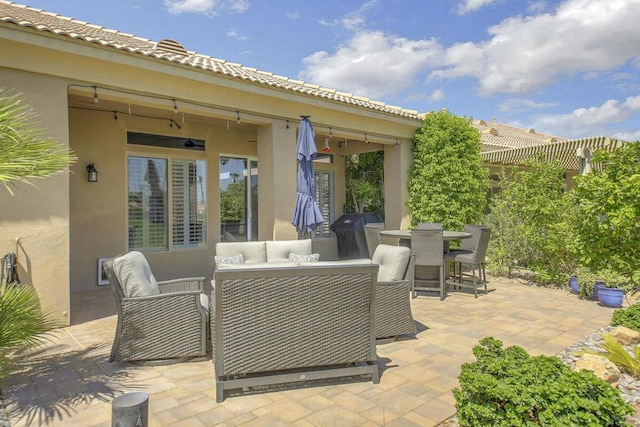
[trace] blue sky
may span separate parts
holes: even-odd
[[[633,141],[640,139],[640,0],[574,0],[552,1],[520,0],[325,0],[321,1],[263,0],[112,0],[104,2],[85,0],[23,0],[28,5],[156,41],[167,38],[179,41],[188,50],[395,105],[424,112],[446,108],[454,114],[508,124],[568,138],[576,138],[603,135]]]

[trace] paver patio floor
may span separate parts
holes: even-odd
[[[455,414],[455,400],[451,390],[457,386],[461,363],[473,361],[472,348],[482,337],[493,336],[508,345],[520,345],[532,354],[554,355],[584,336],[610,323],[612,310],[563,291],[526,286],[513,281],[490,277],[489,293],[476,299],[467,291],[451,291],[443,302],[436,297],[422,296],[412,301],[412,309],[418,328],[416,336],[377,346],[381,374],[380,383],[332,381],[305,387],[258,393],[227,396],[224,402],[217,404],[212,359],[191,362],[140,366],[129,363],[109,363],[108,358],[116,323],[113,298],[109,289],[73,294],[72,325],[59,332],[47,346],[31,356],[25,370],[3,382],[2,388],[12,426],[111,426],[111,401],[121,394],[133,391],[143,391],[149,394],[149,426],[210,426],[219,425],[274,426],[283,425],[306,426],[434,426]]]

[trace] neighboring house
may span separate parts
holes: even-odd
[[[47,133],[74,151],[79,159],[69,173],[36,182],[37,188],[19,184],[13,196],[0,190],[0,252],[17,252],[22,282],[34,284],[45,307],[65,322],[70,322],[70,292],[95,289],[103,279],[98,272],[98,260],[134,249],[144,250],[158,279],[212,274],[215,243],[222,239],[296,239],[297,233],[291,222],[296,196],[296,134],[300,116],[311,116],[320,153],[326,136],[331,150],[316,163],[320,202],[329,223],[342,213],[345,200],[344,154],[384,149],[385,165],[386,223],[391,227],[407,227],[410,221],[406,200],[412,136],[423,120],[419,113],[190,52],[178,42],[168,39],[156,42],[17,4],[0,0],[0,86],[16,94],[34,109]],[[98,172],[98,182],[88,182],[87,166],[92,163]]]

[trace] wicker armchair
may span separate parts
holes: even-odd
[[[148,262],[142,253],[134,251],[114,258],[105,263],[105,270],[114,293],[117,309],[117,326],[109,362],[166,359],[186,357],[205,356],[207,351],[208,321],[208,297],[203,292],[204,277],[188,278],[157,282],[150,269]]]
[[[477,291],[478,287],[484,286],[485,290],[485,294],[488,292],[485,265],[485,259],[491,232],[489,227],[482,225],[465,225],[465,231],[471,233],[472,237],[462,241],[461,249],[451,251],[445,254],[445,262],[454,262],[453,276],[454,282],[454,286],[467,287],[473,288],[476,299],[478,295]],[[471,267],[471,280],[465,279],[463,272],[463,265],[467,265]],[[476,269],[478,273],[476,276]]]
[[[384,229],[384,223],[369,223],[364,226],[365,237],[369,254],[369,258],[372,258],[376,248],[381,242],[380,230]]]
[[[411,256],[409,247],[380,244],[376,248],[372,258],[372,262],[379,265],[377,279],[375,307],[375,332],[376,340],[380,340],[407,334],[416,334],[416,329],[410,306],[411,282],[415,257]]]
[[[415,256],[415,268],[412,289],[413,297],[416,297],[418,291],[439,291],[440,299],[443,300],[445,296],[444,259],[444,247],[443,230],[441,226],[434,225],[434,226],[422,228],[416,228],[412,230],[411,247],[412,252]],[[430,267],[438,267],[438,278],[436,279],[429,277]],[[431,286],[424,286],[430,284],[438,284],[438,289]]]

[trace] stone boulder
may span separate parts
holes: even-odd
[[[623,326],[617,326],[609,333],[614,337],[624,346],[634,346],[640,343],[640,332],[631,329]]]
[[[577,360],[573,369],[574,371],[578,372],[582,370],[587,370],[593,373],[597,377],[607,382],[616,388],[620,377],[620,371],[615,364],[614,364],[605,357],[591,354],[584,354]]]

